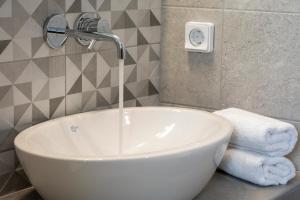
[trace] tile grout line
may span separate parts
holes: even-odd
[[[213,110],[218,110],[217,108],[207,107],[202,107],[190,105],[184,104],[180,104],[164,101],[165,102],[160,102],[160,104],[166,104],[172,106],[179,106],[179,107],[181,106],[193,108],[198,109]],[[259,114],[261,115],[272,118],[283,121],[287,121],[293,123],[300,123],[300,120],[290,119],[280,118],[272,116],[265,115],[263,114]]]
[[[281,15],[279,14],[288,15],[298,15],[296,16],[300,15],[300,12],[286,12],[276,11],[260,10],[255,10],[239,9],[234,9],[224,8],[225,13],[226,11],[237,12],[253,13],[261,13],[270,14],[274,14]]]
[[[249,12],[262,13],[279,14],[285,14],[296,15],[300,15],[300,11],[298,12],[289,12],[279,11],[261,10],[255,10],[239,9],[229,8],[225,8],[225,5],[223,8],[211,7],[198,7],[186,6],[188,5],[183,6],[177,5],[179,6],[173,5],[163,5],[162,8],[182,8],[197,9],[214,10],[220,10],[236,12]]]
[[[220,88],[219,94],[219,98],[220,108],[223,108],[222,88],[223,76],[223,65],[224,43],[224,32],[225,12],[224,7],[225,9],[225,3],[223,0],[223,4],[222,19],[222,29],[221,44],[220,43],[221,47],[221,58],[220,75],[219,90]]]

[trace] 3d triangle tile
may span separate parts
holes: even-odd
[[[129,65],[125,67],[124,79],[125,83],[134,82],[137,80],[137,66],[135,65]]]
[[[95,65],[96,63],[96,53],[84,53],[86,54],[82,54],[82,67],[84,70],[87,66],[93,64],[91,65]]]
[[[67,65],[73,66],[77,67],[80,72],[82,69],[82,65],[83,61],[82,60],[82,56],[80,55],[68,55],[67,58]]]
[[[138,0],[131,0],[131,1],[128,5],[126,9],[128,10],[129,9],[137,9],[138,5]]]
[[[50,54],[50,50],[46,43],[45,43],[43,38],[42,37],[38,37],[36,38],[32,38],[32,54],[33,58],[35,58],[48,57]]]
[[[100,90],[97,94],[97,99],[96,104],[97,102],[96,106],[99,107],[109,106],[110,104],[110,100],[108,100],[104,97],[102,92]]]
[[[0,65],[0,73],[6,77],[11,83],[15,83],[16,81],[22,74],[27,67],[30,61],[22,61],[20,62],[2,63]]]
[[[97,0],[97,7],[98,11],[110,11],[111,9],[111,0]]]
[[[127,51],[126,58],[124,64],[127,65],[132,65],[136,64],[136,59],[135,59],[131,56],[131,52],[129,51]],[[134,52],[133,53],[134,55]]]
[[[65,9],[65,4],[66,4],[65,0],[47,0],[48,6],[47,5],[48,9],[47,9],[49,14],[56,13],[64,13]]]
[[[109,70],[107,74],[103,77],[101,77],[100,81],[99,79],[100,83],[98,87],[99,88],[105,88],[110,86],[111,80],[111,71]]]
[[[151,96],[141,97],[137,99],[137,105],[140,106],[147,106],[158,105],[159,103],[159,96],[157,95],[153,95]]]
[[[100,55],[104,61],[108,64],[109,67],[110,65],[110,68],[118,67],[119,63],[118,60],[115,55],[117,54],[116,50],[114,49],[112,50],[104,50],[100,52]]]
[[[13,57],[15,60],[19,60],[31,58],[31,38],[14,38],[12,42],[13,42]]]
[[[12,40],[1,40],[0,43],[0,54],[2,54],[2,53],[7,47],[11,41]]]
[[[111,102],[109,103],[113,104],[117,104],[119,101],[119,87],[117,86],[115,87],[111,87]]]
[[[143,27],[150,26],[150,10],[131,10],[127,11],[127,12],[130,17],[134,22],[137,27]]]
[[[159,94],[159,90],[155,87],[151,81],[149,81],[148,84],[148,96],[155,95]]]
[[[94,110],[97,106],[97,92],[95,91],[87,91],[89,92],[84,92],[82,98],[82,111],[85,111],[83,112]]]
[[[38,92],[37,91],[36,87],[35,87],[32,88],[36,91],[33,92],[34,96],[34,101],[39,101],[49,99],[50,95],[49,94],[49,81],[45,81],[47,82],[42,84],[44,85],[39,85],[42,86]],[[33,85],[35,86],[35,84]]]
[[[33,61],[35,65],[33,65],[33,71],[34,71],[40,74],[41,73],[43,74],[40,78],[44,77],[47,78],[49,77],[49,58],[37,58],[39,59],[34,59]],[[38,75],[37,77],[39,77]]]
[[[9,42],[12,38],[12,37],[8,32],[7,33],[5,29],[1,27],[1,20],[0,22],[0,41],[4,40],[2,41],[9,40]]]
[[[15,79],[14,83],[16,84],[27,83],[32,81],[33,80],[32,69],[32,63],[33,65],[32,61],[24,61],[20,63],[22,65],[22,69],[24,66],[24,69],[22,70],[17,74],[15,74]]]
[[[154,70],[152,72],[149,79],[156,89],[159,90],[160,84],[160,64],[158,64]]]
[[[29,15],[33,14],[33,13],[36,9],[42,2],[44,0],[25,0],[27,1],[22,0],[18,0],[18,1],[23,7],[27,12]]]
[[[119,86],[119,68],[112,68],[111,71],[111,80],[110,85],[111,87],[115,87]]]
[[[110,83],[111,74],[111,68],[102,57],[100,54],[97,54],[97,86],[98,88],[109,87]]]
[[[11,85],[13,83],[11,81],[6,78],[6,76],[4,76],[1,72],[0,70],[0,87],[3,86]]]
[[[148,82],[150,81],[146,80],[143,80],[138,82],[136,87],[137,89],[136,97],[143,97],[148,95],[148,89],[149,85]]]
[[[19,132],[16,130],[14,130],[18,127],[14,127],[13,129],[7,130],[7,137],[2,141],[1,141],[2,143],[0,145],[0,151],[2,152],[13,149],[14,147],[14,140],[17,135]]]
[[[32,14],[31,16],[40,26],[42,28],[46,19],[48,16],[48,1],[44,0],[38,5],[38,6]],[[63,2],[62,0],[61,2]]]
[[[125,86],[131,93],[136,99],[137,95],[137,82],[133,82],[131,83],[126,83]]]
[[[156,61],[160,60],[160,56],[158,55],[157,54],[151,46],[150,50],[150,54],[149,57],[150,61]]]
[[[67,95],[66,98],[66,114],[71,114],[80,113],[82,110],[82,93],[76,93],[78,94]]]
[[[150,59],[150,49],[149,45],[142,45],[144,46],[140,46],[136,47],[138,48],[137,52],[138,52],[137,58],[138,62],[136,63],[148,63]]]
[[[159,43],[160,41],[160,26],[154,26],[150,27],[140,27],[139,29],[141,33],[148,43]]]
[[[2,52],[0,55],[0,62],[5,62],[12,61],[13,59],[13,44],[11,41]]]
[[[81,3],[81,11],[84,12],[95,12],[96,10],[96,0],[82,0]]]
[[[31,98],[30,100],[26,95],[24,95],[22,91],[21,91],[17,88],[14,86],[13,87],[13,104],[16,105],[20,105],[28,103],[29,103],[31,102]]]
[[[26,98],[27,96],[27,99],[31,101],[32,97],[32,83],[30,82],[27,83],[15,84],[15,86]]]
[[[127,47],[132,46],[136,46],[137,44],[137,28],[128,28],[126,29],[117,29],[113,30],[113,33],[116,35],[118,35]]]
[[[103,98],[104,98],[106,102],[111,103],[111,99],[112,91],[111,87],[106,87],[108,88],[101,88],[98,90],[98,94],[99,92]]]
[[[153,10],[150,11],[150,26],[159,26],[161,25],[160,20],[160,10],[159,8],[156,12]]]
[[[18,0],[14,0],[14,5],[12,9],[13,13],[13,18],[12,18],[14,26],[16,32],[15,33],[23,26],[25,21],[27,21],[27,20],[30,16],[27,12],[22,5],[23,4],[20,4]]]
[[[43,35],[42,27],[32,18],[30,16],[24,23],[24,24],[18,31],[14,37],[17,38],[22,38],[26,37],[31,38],[38,37],[42,37]]]
[[[39,101],[34,101],[33,104],[33,109],[35,106],[35,109],[38,109],[40,113],[41,112],[45,117],[49,118],[49,114],[50,102],[48,98],[47,100]]]
[[[81,12],[81,0],[66,0],[65,3],[66,3],[65,6],[65,10],[70,13],[76,13]]]
[[[46,121],[49,119],[49,100],[45,100],[47,101],[34,102],[34,104],[32,106],[32,123],[35,124]]]
[[[28,104],[23,104],[15,106],[14,109],[14,122],[15,126],[26,124],[31,124],[32,122],[32,107],[30,103],[26,103]]]
[[[71,88],[67,94],[70,95],[70,94],[74,94],[82,92],[82,75],[80,75]]]
[[[71,55],[73,56],[67,56],[66,59],[66,74],[67,72],[66,80],[66,89],[68,94],[71,91],[76,83],[78,88],[80,86],[77,84],[82,84],[82,82],[79,83],[79,81],[83,81],[81,80],[82,72],[81,73],[82,66],[81,68],[82,62],[82,57],[77,55],[75,56]],[[81,89],[82,86],[76,90],[77,91],[81,91],[82,87]],[[77,56],[78,58],[75,57]]]
[[[51,99],[53,98],[62,97],[60,96],[65,96],[65,92],[66,90],[65,86],[66,80],[65,76],[57,76],[59,77],[54,77],[49,79],[49,95]]]
[[[137,44],[140,45],[147,45],[148,43],[148,42],[144,36],[143,35],[141,31],[139,29],[137,32]]]
[[[64,97],[57,97],[59,98],[50,99],[49,106],[50,106],[49,111],[50,113],[49,114],[50,118],[53,118],[55,116],[59,116],[57,115],[63,107],[63,111],[65,106]]]
[[[129,16],[126,11],[113,11],[112,14],[112,29],[119,29],[134,28],[135,26],[134,22],[132,20]]]
[[[132,0],[121,0],[123,1],[117,0],[111,0],[111,10],[115,11],[118,10],[126,10],[126,9],[130,4]]]
[[[13,105],[13,95],[12,86],[3,86],[1,87],[0,88],[0,108],[8,107]]]
[[[97,86],[97,60],[95,54],[94,55],[91,59],[87,65],[84,69],[83,71],[83,75],[87,80],[88,81],[96,88]]]
[[[14,0],[4,0],[0,1],[0,17],[3,18],[7,18],[12,17],[12,1]]]
[[[5,107],[0,109],[0,116],[5,116],[5,118],[1,117],[0,120],[1,133],[0,135],[4,134],[4,130],[11,130],[9,129],[13,128],[14,124],[14,107],[12,106],[8,106],[10,107]]]
[[[125,86],[124,89],[124,100],[126,101],[130,100],[135,99],[134,93],[133,95],[130,90]]]
[[[85,76],[83,74],[82,79],[82,92],[96,90],[96,86],[92,83],[91,83],[90,79],[89,79]]]

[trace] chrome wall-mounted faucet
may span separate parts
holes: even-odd
[[[64,15],[56,15],[50,16],[47,20],[44,25],[44,37],[48,44],[52,48],[59,48],[63,46],[69,37],[74,38],[81,44],[85,46],[89,49],[92,49],[96,42],[97,41],[113,41],[116,45],[119,59],[124,61],[126,52],[125,46],[121,39],[116,35],[112,34],[110,28],[109,23],[106,19],[101,19],[97,14],[93,13],[83,13],[76,19],[73,31],[69,27],[67,21]]]

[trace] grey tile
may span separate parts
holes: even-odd
[[[78,113],[82,112],[82,93],[76,93],[78,94],[67,95],[66,98],[66,114],[69,115]]]
[[[210,8],[223,8],[223,2],[226,0],[164,0],[162,2],[164,7],[165,6],[182,6],[193,7]]]
[[[275,0],[266,0],[260,1],[262,0],[224,0],[224,5],[225,9],[235,9],[244,10],[265,11],[286,12],[300,12],[300,2],[297,0],[279,0],[281,1]]]
[[[137,0],[138,2],[138,9],[150,9],[161,8],[161,5],[164,0]]]
[[[19,170],[16,171],[11,173],[9,177],[6,182],[1,189],[0,194],[0,196],[4,196],[4,195],[19,191],[23,189],[25,189],[31,186],[31,185],[28,179],[24,174],[23,170],[19,171]]]
[[[41,196],[35,191],[33,187],[31,187],[17,192],[15,193],[10,194],[3,197],[2,196],[2,200],[43,200]]]
[[[221,52],[222,48],[221,44],[222,34],[222,18],[223,12],[218,10],[204,9],[178,8],[164,8],[163,25],[164,23],[163,32],[161,54],[161,87],[160,100],[164,102],[181,104],[211,108],[220,108],[220,91],[221,69]],[[184,46],[184,27],[186,22],[191,20],[202,21],[209,21],[215,23],[216,29],[215,49],[213,53],[207,54],[194,53],[185,51]]]
[[[16,158],[15,151],[13,150],[8,150],[10,151],[5,151],[0,153],[0,183],[0,188],[4,188],[2,186],[8,181],[6,181],[9,177],[6,175],[9,174],[15,171],[16,163]]]
[[[5,18],[12,17],[12,0],[3,0],[1,1],[0,2],[0,16],[1,18]]]
[[[300,73],[299,69],[300,63],[300,42],[299,38],[300,32],[300,16],[291,14],[280,14],[253,12],[236,12],[226,11],[224,21],[224,42],[222,80],[222,95],[221,95],[223,107],[238,107],[271,116],[281,118],[299,120],[300,100],[300,96],[296,95],[300,89]],[[285,26],[290,27],[285,31],[279,31]]]

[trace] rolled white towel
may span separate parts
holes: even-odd
[[[263,154],[270,156],[284,156],[290,153],[294,148],[297,141],[298,135],[296,128],[291,124],[284,122],[271,118],[256,114],[250,112],[235,108],[231,108],[223,110],[214,112],[214,113],[223,117],[230,121],[234,127],[234,130],[231,138],[230,145],[237,148],[254,151]]]
[[[296,174],[294,165],[291,161],[284,157],[269,157],[256,153],[243,150],[235,149],[230,149],[226,151],[222,161],[219,167],[221,169],[229,174],[234,176],[262,186],[279,185],[287,184],[288,181],[295,177]]]

